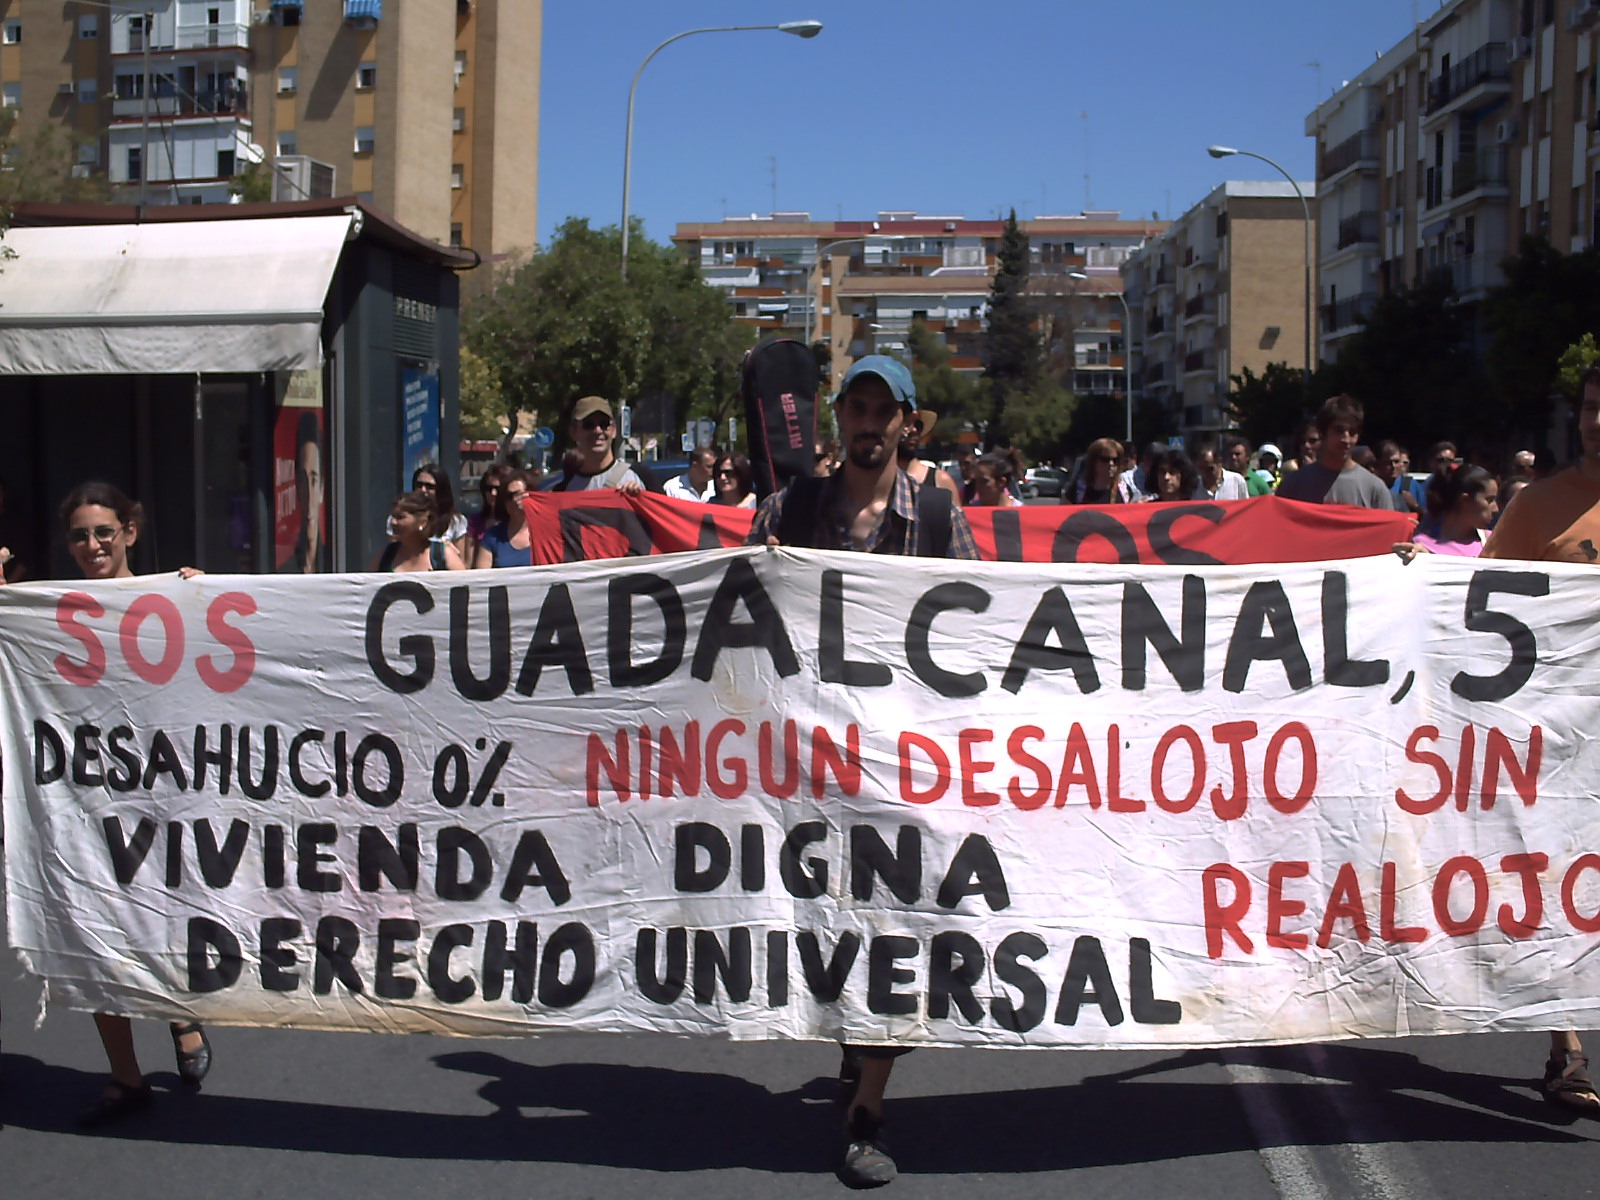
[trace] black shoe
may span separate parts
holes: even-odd
[[[143,1083],[137,1087],[131,1087],[113,1079],[108,1081],[99,1098],[92,1104],[80,1111],[76,1119],[77,1127],[86,1129],[102,1126],[149,1107],[153,1101],[153,1094],[148,1083]]]
[[[852,1109],[847,1127],[845,1155],[838,1176],[849,1187],[862,1189],[882,1186],[894,1181],[898,1168],[886,1148],[883,1136],[883,1121],[863,1108]]]
[[[179,1024],[173,1024],[170,1028],[175,1050],[177,1069],[180,1078],[186,1085],[199,1086],[209,1071],[212,1060],[210,1044],[203,1027],[197,1021]],[[196,1050],[186,1052],[182,1049],[180,1038],[199,1033],[201,1044]]]

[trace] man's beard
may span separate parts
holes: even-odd
[[[859,470],[876,470],[882,466],[887,455],[886,443],[867,440],[856,440],[851,443],[848,452],[848,461]]]

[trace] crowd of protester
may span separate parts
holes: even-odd
[[[1391,439],[1364,447],[1362,405],[1348,396],[1333,397],[1295,434],[1288,458],[1271,442],[1255,447],[1236,435],[1193,447],[1153,442],[1142,453],[1108,436],[1090,444],[1063,485],[1060,503],[1074,505],[1242,501],[1263,496],[1400,511],[1418,518],[1413,534],[1393,548],[1407,562],[1422,554],[1596,560],[1595,537],[1577,538],[1600,520],[1600,367],[1586,375],[1580,422],[1585,460],[1564,473],[1525,448],[1466,462],[1451,441],[1438,441],[1416,460],[1426,471],[1413,473],[1411,452]],[[977,552],[962,507],[1014,507],[1022,503],[1023,462],[1016,450],[962,451],[949,472],[917,454],[939,420],[936,413],[916,408],[910,374],[894,360],[872,355],[851,368],[835,404],[840,440],[817,443],[814,474],[760,503],[750,541],[972,559]],[[575,449],[548,475],[496,463],[478,480],[482,509],[470,518],[458,510],[450,474],[438,463],[423,464],[390,509],[386,544],[369,565],[374,571],[405,572],[524,566],[532,561],[524,499],[530,492],[611,488],[634,495],[645,488],[641,474],[614,454],[612,408],[603,398],[586,397],[576,403],[570,426]],[[93,482],[75,489],[61,505],[61,530],[71,557],[87,580],[132,576],[129,554],[145,524],[140,507],[112,486]],[[862,1186],[889,1181],[896,1171],[881,1138],[883,1093],[900,1046],[847,1046],[840,1071],[847,1099],[846,1179]],[[692,455],[684,472],[659,484],[670,498],[701,503],[758,509],[751,462],[743,452],[702,448]],[[103,1124],[149,1105],[152,1093],[136,1061],[128,1019],[103,1013],[95,1018],[111,1072],[103,1090],[79,1118],[85,1127]],[[1553,1104],[1600,1116],[1600,1104],[1575,1033],[1553,1032],[1543,1088]],[[198,1023],[174,1023],[170,1029],[181,1078],[197,1085],[211,1067],[211,1045]],[[930,543],[918,528],[930,520],[943,528]],[[937,505],[923,505],[925,490],[949,495]],[[1501,533],[1490,537],[1515,493]]]

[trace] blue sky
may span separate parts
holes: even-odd
[[[883,208],[982,218],[1015,206],[1020,216],[1075,212],[1090,207],[1174,217],[1226,178],[1277,178],[1266,165],[1243,159],[1211,160],[1204,147],[1219,142],[1264,153],[1304,180],[1312,178],[1313,148],[1303,123],[1314,105],[1406,34],[1415,13],[1433,12],[1438,0],[910,0],[544,0],[538,231],[542,243],[569,214],[612,225],[620,219],[626,95],[635,68],[657,42],[689,28],[816,18],[827,27],[811,41],[766,31],[688,37],[659,53],[642,76],[636,103],[632,203],[651,237],[664,241],[679,223],[773,210],[773,159],[779,210],[809,210],[815,218],[869,218]]]

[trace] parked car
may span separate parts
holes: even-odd
[[[1021,493],[1026,498],[1055,497],[1062,497],[1069,475],[1067,471],[1055,467],[1035,467],[1027,470],[1020,484]]]

